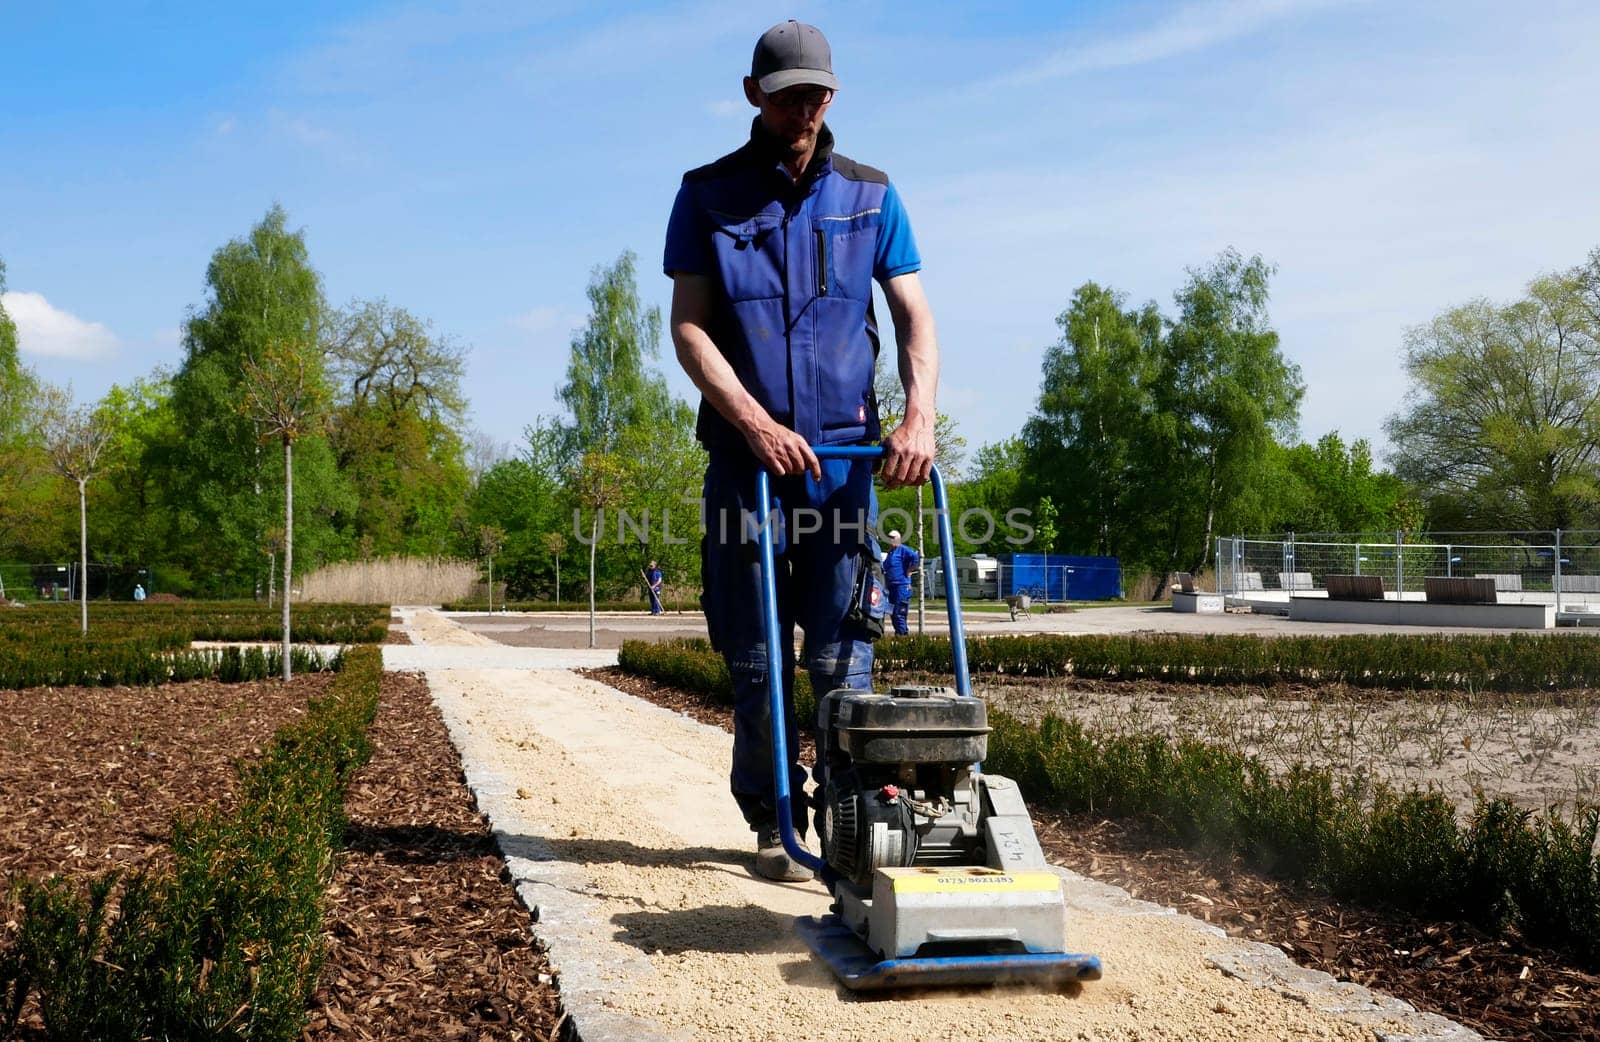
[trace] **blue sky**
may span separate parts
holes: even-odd
[[[671,286],[659,271],[664,222],[681,173],[737,147],[751,117],[739,87],[755,37],[771,22],[798,16],[829,34],[843,88],[829,117],[841,152],[887,170],[907,200],[945,356],[940,402],[974,446],[1017,432],[1038,395],[1040,360],[1074,288],[1090,278],[1167,307],[1185,272],[1230,245],[1278,264],[1272,311],[1286,351],[1307,380],[1301,432],[1309,441],[1332,429],[1382,445],[1382,423],[1405,394],[1399,358],[1405,329],[1471,297],[1510,298],[1538,273],[1575,264],[1600,243],[1600,144],[1592,100],[1600,95],[1600,5],[1587,0],[1200,0],[1130,3],[698,3],[668,6],[581,3],[36,5],[0,1],[0,246],[26,361],[87,397],[182,358],[178,331],[187,309],[202,303],[208,257],[280,201],[306,236],[332,302],[384,296],[468,345],[472,425],[507,443],[554,402],[591,269],[630,249],[639,255],[643,296],[665,308]],[[679,393],[693,397],[664,340],[660,364]]]

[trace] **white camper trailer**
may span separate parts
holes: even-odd
[[[999,563],[993,556],[978,554],[979,555],[956,557],[957,576],[960,594],[963,599],[997,599],[999,594]]]

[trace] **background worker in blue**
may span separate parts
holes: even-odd
[[[651,615],[662,615],[664,610],[661,598],[663,579],[663,574],[656,561],[651,560],[644,574]]]
[[[912,578],[918,571],[920,564],[920,555],[913,549],[901,543],[901,532],[892,529],[888,534],[890,549],[885,553],[882,566],[891,605],[894,630],[899,636],[908,634],[908,613],[912,589]]]
[[[670,327],[680,364],[703,395],[696,432],[710,454],[705,481],[704,603],[709,637],[728,663],[735,691],[735,737],[730,787],[757,839],[756,871],[769,878],[800,881],[811,874],[786,855],[779,839],[773,792],[768,682],[784,684],[789,749],[796,754],[792,665],[781,678],[768,678],[755,538],[740,512],[756,515],[754,475],[758,464],[770,470],[781,509],[776,576],[781,632],[805,631],[802,657],[816,691],[870,687],[873,632],[849,611],[857,576],[877,559],[871,461],[818,460],[809,445],[870,443],[881,437],[872,377],[878,342],[871,285],[881,286],[895,329],[906,408],[904,421],[883,440],[882,478],[889,488],[925,482],[933,460],[938,351],[932,318],[917,273],[922,266],[900,197],[883,173],[838,155],[825,118],[838,87],[827,42],[816,28],[792,21],[770,28],[757,43],[743,95],[758,111],[747,143],[720,160],[685,174],[669,222],[663,268],[674,280]],[[803,768],[790,767],[797,831],[806,832]]]

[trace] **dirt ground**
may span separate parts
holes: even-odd
[[[429,674],[430,687],[472,768],[515,788],[496,809],[496,826],[582,870],[586,928],[642,967],[612,979],[605,1001],[607,1011],[641,1018],[683,1039],[895,1038],[908,1040],[1373,1039],[1375,1029],[1400,1030],[1380,1017],[1362,1025],[1314,1010],[1303,995],[1292,997],[1226,976],[1206,960],[1239,945],[1162,915],[1116,914],[1084,906],[1069,909],[1069,943],[1106,959],[1107,979],[1063,992],[955,991],[866,1002],[843,990],[799,943],[789,917],[823,912],[828,899],[819,886],[775,886],[751,875],[751,836],[725,792],[729,739],[567,672],[453,669]]]
[[[1600,1042],[1600,977],[1574,967],[1558,953],[1524,945],[1512,936],[1492,937],[1465,923],[1424,921],[1380,909],[1353,907],[1311,890],[1274,880],[1244,868],[1237,860],[1218,860],[1170,845],[1136,823],[1116,822],[1093,816],[1044,813],[1034,809],[1035,824],[1049,860],[1226,929],[1232,935],[1280,947],[1303,965],[1380,990],[1483,1032],[1487,1037],[1545,1042]],[[613,668],[585,671],[594,678],[706,723],[731,731],[731,712],[704,699]]]
[[[1584,690],[1530,696],[1461,691],[1400,694],[1339,687],[1312,689],[1290,685],[1220,688],[1186,685],[1055,680],[1019,680],[982,676],[973,678],[974,692],[995,706],[1032,720],[1051,713],[1111,732],[1191,737],[1238,748],[1283,771],[1298,762],[1331,767],[1344,776],[1366,775],[1402,787],[1436,788],[1448,795],[1462,812],[1471,812],[1477,793],[1508,797],[1535,811],[1600,801],[1600,692]]]

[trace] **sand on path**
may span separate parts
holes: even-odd
[[[752,838],[726,789],[731,736],[563,669],[439,669],[427,675],[483,810],[490,816],[557,968],[562,992],[586,1039],[893,1039],[901,1042],[1105,1040],[1470,1039],[1478,1037],[1442,1018],[1416,1013],[1405,1003],[1295,967],[1273,949],[1224,937],[1215,929],[1062,870],[1068,881],[1068,947],[1101,956],[1105,979],[1060,991],[989,989],[926,991],[863,1000],[840,986],[793,932],[792,917],[825,913],[829,899],[819,884],[776,885],[751,874]],[[419,611],[411,621],[412,639],[465,645],[477,635],[448,633],[449,619]]]

